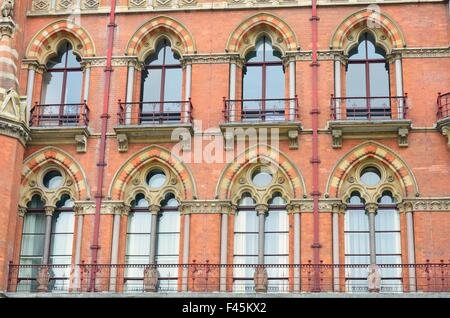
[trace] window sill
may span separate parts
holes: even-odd
[[[28,143],[28,145],[41,145],[70,144],[76,144],[77,152],[82,153],[86,152],[87,148],[87,139],[91,134],[90,129],[86,126],[49,126],[45,127],[30,127],[31,135],[31,139]]]
[[[402,120],[397,119],[377,120],[372,119],[370,120],[336,120],[328,122],[328,129],[331,130],[333,141],[333,148],[342,148],[342,139],[375,139],[398,138],[398,143],[399,147],[408,147],[408,135],[411,128],[411,120],[404,119]]]

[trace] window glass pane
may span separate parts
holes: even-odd
[[[265,220],[265,231],[268,232],[272,232],[276,231],[281,232],[286,231],[286,233],[289,229],[289,220],[288,216],[287,211],[270,211]]]
[[[161,87],[162,69],[150,69],[142,71],[142,102],[159,102],[161,97]],[[155,110],[159,110],[159,104],[158,103],[154,104],[144,104],[142,112],[154,112]]]
[[[368,46],[368,59],[384,59],[385,57],[385,53],[382,47],[379,47],[375,48],[375,39],[370,35],[368,35],[367,48]]]
[[[163,212],[158,215],[159,225],[158,223],[159,228],[158,229],[159,233],[170,232],[179,232],[180,228],[180,214],[177,212]]]
[[[262,66],[249,66],[244,68],[243,87],[243,99],[262,99]],[[259,110],[261,107],[261,101],[246,101],[243,105],[244,110]],[[249,117],[252,118],[251,114]]]
[[[182,68],[167,68],[165,76],[165,82],[164,101],[181,101],[182,97]],[[180,111],[180,103],[169,105],[165,105],[165,111]]]
[[[149,206],[149,204],[145,197],[142,193],[138,194],[137,193],[135,200],[134,200],[131,202],[131,206],[137,208],[145,208]]]
[[[80,70],[75,72],[68,72],[67,77],[65,103],[68,104],[76,104],[81,102],[82,92],[82,80],[83,74]],[[65,107],[65,114],[69,113],[70,114],[75,114],[79,112],[78,108],[71,107]]]
[[[61,255],[71,255],[72,253],[73,238],[73,234],[52,234],[51,236],[50,253],[51,256],[56,255],[56,256]]]
[[[151,232],[151,214],[146,212],[130,212],[128,216],[128,233],[146,233],[150,234]]]
[[[42,97],[42,104],[60,104],[62,95],[63,76],[63,72],[45,72],[43,75],[43,81],[42,88],[43,86]],[[45,114],[59,114],[59,105],[53,109],[50,107],[45,107]]]
[[[44,243],[44,235],[37,235],[25,234],[22,236],[21,251],[21,255],[24,256],[41,256],[43,255]]]
[[[345,254],[370,254],[369,235],[369,233],[345,233]]]
[[[285,80],[283,66],[281,65],[275,65],[271,66],[266,66],[266,98],[269,99],[283,99],[285,95]],[[274,114],[268,116],[267,120],[284,120],[284,116],[285,102],[282,100],[276,101],[266,101],[265,108],[266,106],[266,110],[275,110]]]
[[[154,53],[148,57],[145,63],[147,65],[153,65],[151,66],[157,65],[161,65],[163,64],[164,54],[165,41],[160,41],[157,45]]]
[[[398,211],[395,209],[388,209],[380,208],[375,218],[375,222],[376,230],[379,231],[400,231],[400,221]]]
[[[365,65],[363,64],[347,64],[346,81],[346,97],[366,97],[366,86]],[[366,105],[364,100],[351,99],[353,100],[348,101],[347,107],[360,106]]]
[[[265,233],[265,254],[287,254],[289,253],[288,248],[288,233]]]
[[[377,255],[380,254],[399,254],[401,253],[401,249],[400,234],[399,232],[388,233],[382,232],[384,233],[376,233],[376,251]]]
[[[390,96],[389,85],[389,72],[386,68],[386,63],[372,63],[369,65],[370,75],[370,95],[374,97],[385,97]],[[371,107],[389,109],[390,107],[390,102],[389,98],[376,98],[371,101]]]
[[[235,215],[235,232],[258,232],[258,217],[256,211],[238,211]]]
[[[345,231],[369,231],[369,226],[368,217],[363,209],[359,210],[360,209],[356,210],[350,209],[346,211],[345,218]]]
[[[146,260],[144,264],[148,263],[149,259],[148,257],[150,253],[150,243],[151,239],[150,234],[133,234],[129,233],[130,234],[127,234],[126,251],[126,255],[143,255],[147,256]]]
[[[156,169],[149,172],[146,179],[148,185],[152,188],[160,188],[165,182],[167,178],[165,174],[162,170]]]
[[[237,255],[257,255],[258,253],[258,234],[244,233],[235,233],[234,238],[234,254]]]
[[[366,59],[366,41],[363,36],[362,39],[362,41],[355,47],[350,50],[349,55],[349,60],[361,60]]]
[[[70,49],[71,50],[67,52],[67,68],[81,68],[80,62],[80,58]]]
[[[179,233],[170,234],[164,233],[160,233],[158,234],[157,245],[157,255],[178,255],[179,251]]]
[[[277,50],[274,49],[271,42],[269,38],[265,37],[265,61],[268,62],[276,62],[281,61],[281,53]]]
[[[256,42],[255,49],[255,50],[249,53],[246,58],[248,60],[246,61],[252,63],[255,62],[263,62],[264,60],[264,37],[262,37]]]
[[[179,59],[180,59],[179,55],[172,50],[169,42],[167,40],[165,50],[165,64],[168,65],[179,65],[180,63]]]
[[[52,233],[72,233],[74,228],[74,213],[72,212],[55,212],[52,217]]]
[[[23,227],[23,233],[32,234],[44,234],[45,232],[45,214],[43,213],[26,213],[25,215]]]

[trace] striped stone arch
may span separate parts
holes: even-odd
[[[24,160],[21,178],[21,185],[26,186],[29,176],[37,173],[48,164],[54,164],[62,168],[72,179],[74,183],[73,186],[76,192],[76,200],[89,200],[91,197],[90,189],[88,184],[86,175],[79,163],[69,154],[59,148],[53,147],[45,147],[32,154]]]
[[[181,55],[188,54],[192,54],[196,52],[196,48],[194,39],[192,35],[182,23],[174,19],[167,16],[158,16],[143,24],[132,36],[127,45],[126,54],[130,56],[137,56],[140,61],[144,61],[146,56],[155,49],[156,43],[161,36],[164,36],[170,40],[173,49]]]
[[[274,165],[282,170],[283,174],[288,177],[287,184],[292,192],[293,198],[301,198],[306,189],[303,177],[297,167],[290,160],[287,155],[282,152],[267,145],[260,145],[249,148],[244,151],[235,158],[233,162],[229,163],[222,172],[215,190],[216,199],[229,200],[233,198],[232,188],[235,183],[238,182],[237,178],[243,169],[262,160]],[[279,188],[279,185],[274,188]]]
[[[272,44],[282,50],[282,52],[297,50],[299,46],[296,36],[292,28],[282,19],[270,13],[259,13],[248,18],[241,23],[232,33],[227,41],[226,50],[230,53],[239,53],[243,59],[249,48],[254,46],[256,38],[259,34],[263,32],[269,35],[272,39]]]
[[[328,180],[327,184],[326,193],[333,198],[338,198],[341,193],[340,189],[347,175],[355,165],[369,158],[372,158],[383,163],[390,168],[399,180],[404,192],[403,195],[406,197],[414,197],[419,191],[415,177],[411,170],[403,160],[393,151],[387,147],[378,143],[370,141],[355,147],[346,154],[335,166]]]
[[[74,51],[81,57],[91,57],[96,55],[95,45],[88,31],[82,27],[68,20],[64,19],[53,22],[42,29],[33,37],[28,46],[26,52],[26,59],[37,60],[40,64],[45,64],[50,56],[57,54],[59,43],[65,40],[71,42]]]
[[[369,9],[363,9],[348,16],[336,29],[331,39],[330,44],[330,49],[339,49],[343,50],[347,53],[353,46],[357,44],[361,33],[367,30],[372,32],[375,36],[377,43],[383,45],[388,53],[393,49],[406,47],[406,43],[402,32],[398,24],[387,15],[385,13],[375,12]]]
[[[124,200],[126,195],[125,190],[132,180],[134,175],[143,167],[154,161],[159,163],[172,170],[181,182],[183,193],[180,194],[183,200],[197,198],[197,191],[193,176],[189,168],[177,157],[168,150],[162,147],[156,145],[152,145],[143,149],[130,157],[121,167],[116,173],[111,184],[109,191],[109,196],[114,200]]]

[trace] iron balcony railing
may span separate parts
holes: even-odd
[[[89,122],[89,108],[85,100],[83,103],[75,104],[76,103],[62,104],[38,104],[37,102],[31,110],[30,123],[30,127],[41,127],[64,126],[88,126]]]
[[[123,102],[119,99],[119,106],[118,119],[119,125],[144,125],[167,124],[173,124],[180,123],[191,124],[193,120],[192,115],[193,106],[190,98],[185,101],[141,102]]]
[[[90,264],[68,265],[9,265],[8,292],[61,292],[68,293],[91,292],[133,293],[146,292],[180,292],[184,291],[195,292],[210,292],[251,293],[255,292],[258,281],[255,275],[256,268],[265,269],[268,277],[265,292],[280,293],[319,292],[337,292],[348,293],[369,292],[368,278],[369,266],[361,264],[356,265],[314,264],[310,263],[304,264],[227,265],[205,263],[152,265],[144,264]],[[385,264],[377,265],[381,276],[379,292],[394,293],[429,292],[450,292],[450,262],[440,262],[409,265],[401,264]],[[149,269],[158,271],[160,277],[153,281],[146,274]],[[95,271],[95,288],[93,288],[90,279]]]
[[[403,96],[365,97],[335,97],[331,93],[331,120],[393,120],[406,119],[408,110],[407,99],[407,94]]]
[[[450,92],[444,94],[438,93],[437,104],[437,119],[439,120],[448,117],[450,117]]]
[[[297,96],[295,98],[275,99],[242,99],[232,100],[223,98],[224,108],[224,114],[225,122],[229,123],[234,122],[293,122],[299,120],[299,112],[298,99]]]

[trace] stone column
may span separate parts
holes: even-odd
[[[184,214],[184,221],[183,242],[183,264],[188,264],[189,262],[190,237],[190,214],[186,213],[188,214]],[[182,291],[187,291],[188,285],[188,274],[189,268],[185,267],[183,267],[182,274]]]
[[[333,269],[333,292],[340,292],[340,270],[338,266],[340,263],[340,253],[339,230],[339,214],[344,212],[346,208],[346,205],[342,203],[336,203],[338,204],[333,204],[332,211],[333,212],[332,217],[332,231],[333,261],[333,265],[336,265]]]
[[[289,60],[289,98],[291,99],[289,107],[290,107],[289,112],[289,120],[294,121],[296,117],[296,110],[296,102],[297,101],[293,100],[296,96],[296,74],[295,69],[296,69],[295,65],[295,60],[291,60],[290,62]]]
[[[265,204],[256,204],[256,210],[258,217],[259,222],[258,235],[258,265],[255,271],[254,281],[255,283],[255,292],[267,292],[268,286],[268,278],[267,271],[264,266],[264,255],[265,239],[264,235],[265,229],[265,221],[266,215],[268,211],[268,206]]]
[[[191,89],[192,69],[192,65],[190,62],[186,64],[186,68],[185,87],[185,101],[189,101],[191,97]],[[191,106],[189,102],[184,105],[184,114],[182,114],[182,119],[184,116],[184,121],[185,123],[189,123],[190,119],[190,115],[191,111],[190,106]]]
[[[335,86],[334,93],[334,97],[339,98],[341,97],[341,60],[339,59],[335,59],[334,64],[334,80]],[[336,118],[337,120],[341,119],[341,109],[340,101],[336,99]]]
[[[401,203],[397,206],[400,212],[405,212],[406,221],[406,225],[407,245],[408,263],[411,267],[408,268],[409,274],[409,287],[410,291],[415,292],[416,290],[416,271],[414,266],[415,264],[415,252],[414,233],[413,210],[412,204],[408,203],[405,204]]]
[[[230,69],[229,90],[229,99],[231,100],[235,100],[236,98],[236,68],[237,66],[235,61],[231,61],[230,64]],[[230,103],[229,108],[230,106],[230,117],[229,117],[231,122],[234,122],[236,117],[236,106],[234,103]]]
[[[402,68],[402,64],[401,55],[399,55],[399,54],[395,56],[395,64],[396,84],[396,94],[399,98],[400,97],[404,95],[403,90]],[[398,102],[398,119],[404,119],[403,117],[404,107],[407,106],[403,104],[403,99],[399,99]]]
[[[77,221],[76,245],[75,248],[75,262],[74,285],[74,289],[77,290],[81,288],[80,283],[80,270],[79,265],[81,261],[81,246],[82,242],[83,224],[83,215],[84,211],[83,207],[76,203],[75,204],[74,209]]]
[[[130,62],[128,66],[127,84],[126,97],[126,110],[125,123],[127,124],[131,124],[132,118],[132,104],[128,104],[133,102],[133,91],[134,85],[135,73],[137,62],[133,61],[135,62]]]
[[[30,114],[33,105],[32,105],[34,89],[34,85],[35,77],[37,66],[36,64],[29,64],[28,67],[28,73],[27,92],[27,114]]]
[[[301,231],[301,225],[300,204],[289,204],[287,208],[288,208],[288,212],[293,214],[294,220],[294,259],[293,261],[295,266],[294,271],[294,292],[299,292],[301,289],[301,267],[300,269],[301,260],[300,247],[301,239],[300,235]]]
[[[84,84],[83,93],[83,97],[85,101],[88,101],[89,97],[90,78],[91,68],[91,67],[90,63],[85,63],[84,66]]]
[[[232,208],[230,207],[223,207],[221,217],[221,227],[220,262],[221,265],[227,265],[228,247],[228,224],[229,214]],[[220,268],[220,292],[226,292],[227,282],[227,268],[224,266]]]
[[[43,258],[42,265],[47,265],[49,261],[50,249],[51,230],[52,222],[52,217],[56,207],[52,206],[45,206],[45,216],[46,214],[45,226],[44,245]]]
[[[150,249],[149,264],[152,266],[148,266],[144,271],[144,291],[149,292],[156,292],[158,287],[159,273],[155,265],[156,261],[155,258],[156,254],[157,240],[157,222],[158,214],[160,211],[160,205],[151,204],[149,208],[151,215],[151,236]]]
[[[369,228],[370,260],[370,264],[375,266],[376,262],[376,249],[375,228],[375,217],[377,212],[378,206],[376,203],[367,203],[365,207],[368,214],[369,220]]]
[[[117,265],[118,261],[119,240],[120,236],[120,230],[121,216],[125,211],[125,207],[115,207],[114,210],[113,229],[112,238],[111,261],[111,265]],[[117,278],[117,267],[111,267],[110,276],[110,280],[109,289],[112,293],[116,290]]]

